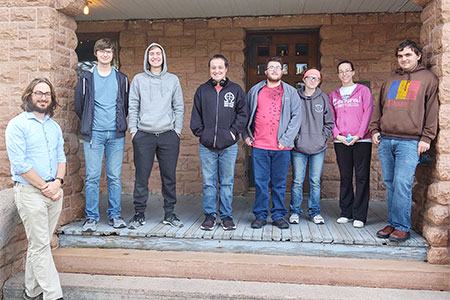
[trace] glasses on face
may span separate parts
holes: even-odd
[[[339,71],[339,74],[349,74],[353,72],[353,70],[349,69],[347,70],[343,70]]]
[[[104,54],[111,55],[112,55],[113,51],[111,50],[98,50],[97,53],[101,55],[106,55]]]
[[[43,98],[45,96],[47,98],[51,98],[51,94],[52,96],[51,92],[44,92],[46,93],[39,91],[33,92],[33,94],[38,98]]]
[[[318,77],[312,76],[309,76],[305,77],[305,79],[310,81],[312,82],[316,82],[320,81],[320,78]]]
[[[276,71],[274,70],[278,71],[281,71],[282,69],[282,67],[280,66],[271,66],[266,69],[270,71]]]

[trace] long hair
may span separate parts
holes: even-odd
[[[23,93],[21,99],[22,97],[22,102],[21,107],[24,111],[31,112],[31,108],[29,104],[31,100],[30,98],[36,85],[40,83],[45,83],[50,87],[51,93],[51,103],[49,107],[48,106],[47,116],[52,117],[56,108],[58,105],[54,88],[50,81],[46,78],[42,77],[38,77],[31,81]]]

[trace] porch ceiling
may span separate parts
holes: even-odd
[[[263,16],[297,14],[344,13],[366,13],[375,12],[379,13],[414,12],[423,10],[411,0],[125,0],[88,0],[90,8],[90,15],[79,14],[75,19],[78,21],[121,20],[144,19],[170,19],[224,17],[249,16]]]

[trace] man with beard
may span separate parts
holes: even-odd
[[[62,299],[62,292],[58,274],[52,256],[50,244],[62,208],[63,196],[62,186],[66,167],[66,159],[63,147],[64,142],[60,126],[51,119],[57,104],[54,88],[47,78],[36,78],[28,86],[22,95],[22,109],[25,111],[8,122],[5,134],[6,146],[11,167],[12,179],[14,183],[15,202],[24,226],[28,242],[27,256],[25,270],[25,289],[23,293],[23,299],[37,299],[43,294],[43,299]]]
[[[247,130],[244,134],[245,143],[253,148],[251,153],[256,189],[254,207],[253,211],[255,218],[251,225],[252,228],[262,228],[267,222],[269,203],[269,183],[271,188],[272,207],[271,212],[272,224],[282,229],[288,228],[289,224],[284,218],[288,211],[284,205],[286,185],[286,178],[290,163],[290,151],[294,145],[294,140],[299,130],[301,122],[301,102],[296,89],[281,80],[283,63],[281,57],[274,57],[267,60],[265,68],[265,73],[267,80],[258,83],[250,89],[247,98],[250,118],[247,126]]]

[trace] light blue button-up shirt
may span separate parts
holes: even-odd
[[[11,166],[12,180],[27,184],[30,184],[20,176],[32,169],[34,169],[41,178],[46,181],[55,179],[57,172],[58,164],[66,162],[63,146],[64,142],[60,126],[46,115],[43,121],[39,120],[33,112],[24,112],[9,121],[5,134],[7,152]]]

